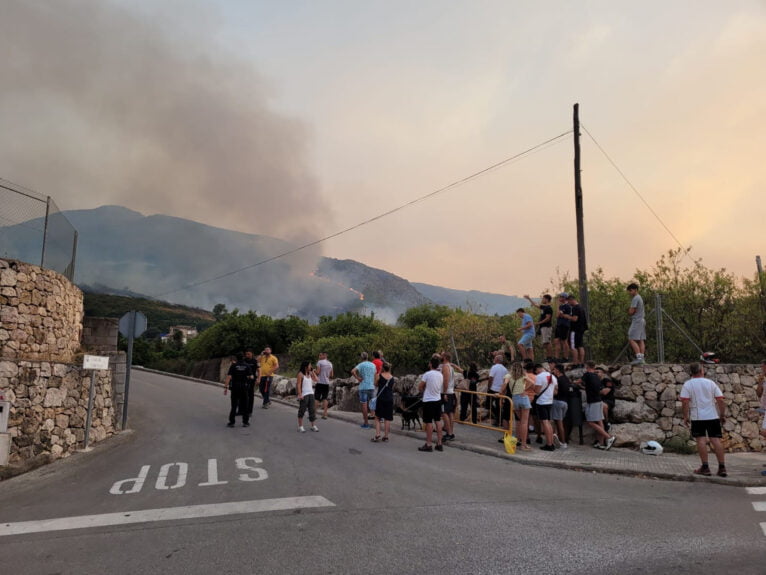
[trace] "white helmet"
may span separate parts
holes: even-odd
[[[652,440],[647,442],[642,442],[640,446],[641,452],[645,454],[656,455],[661,455],[663,452],[663,447],[656,441]]]

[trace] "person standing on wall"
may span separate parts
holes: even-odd
[[[270,347],[266,346],[258,359],[260,366],[260,377],[259,388],[263,401],[262,407],[265,409],[270,407],[270,392],[274,374],[279,368],[279,363],[277,357],[273,355]]]
[[[627,286],[627,290],[632,299],[628,310],[628,314],[631,318],[631,324],[628,333],[629,343],[635,355],[635,359],[630,363],[634,365],[640,365],[645,363],[645,353],[646,325],[644,313],[644,302],[640,294],[638,293],[639,289],[637,283],[632,283]]]
[[[540,340],[543,347],[547,362],[553,362],[553,352],[551,343],[553,334],[552,322],[553,312],[551,304],[552,298],[548,293],[542,296],[540,305],[531,299],[529,295],[523,295],[529,301],[532,306],[537,307],[540,311],[540,320],[534,323],[539,327]]]

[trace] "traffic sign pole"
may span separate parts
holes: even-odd
[[[131,310],[129,319],[128,334],[128,344],[126,364],[126,373],[122,421],[122,430],[126,430],[127,428],[129,391],[131,371],[132,362],[133,346],[134,335],[136,319],[136,312]]]

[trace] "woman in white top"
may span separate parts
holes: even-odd
[[[319,431],[314,423],[316,418],[313,386],[314,382],[313,378],[314,376],[311,361],[304,361],[301,365],[297,376],[296,391],[299,400],[298,419],[298,432],[305,433],[306,429],[303,426],[303,417],[308,408],[309,420],[311,424],[311,430],[317,432]]]

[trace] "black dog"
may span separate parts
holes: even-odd
[[[397,412],[400,413],[402,421],[402,425],[401,429],[403,430],[406,424],[408,430],[415,427],[416,423],[422,431],[423,428],[420,416],[420,410],[422,403],[422,398],[419,396],[402,395],[400,405],[397,409]]]

